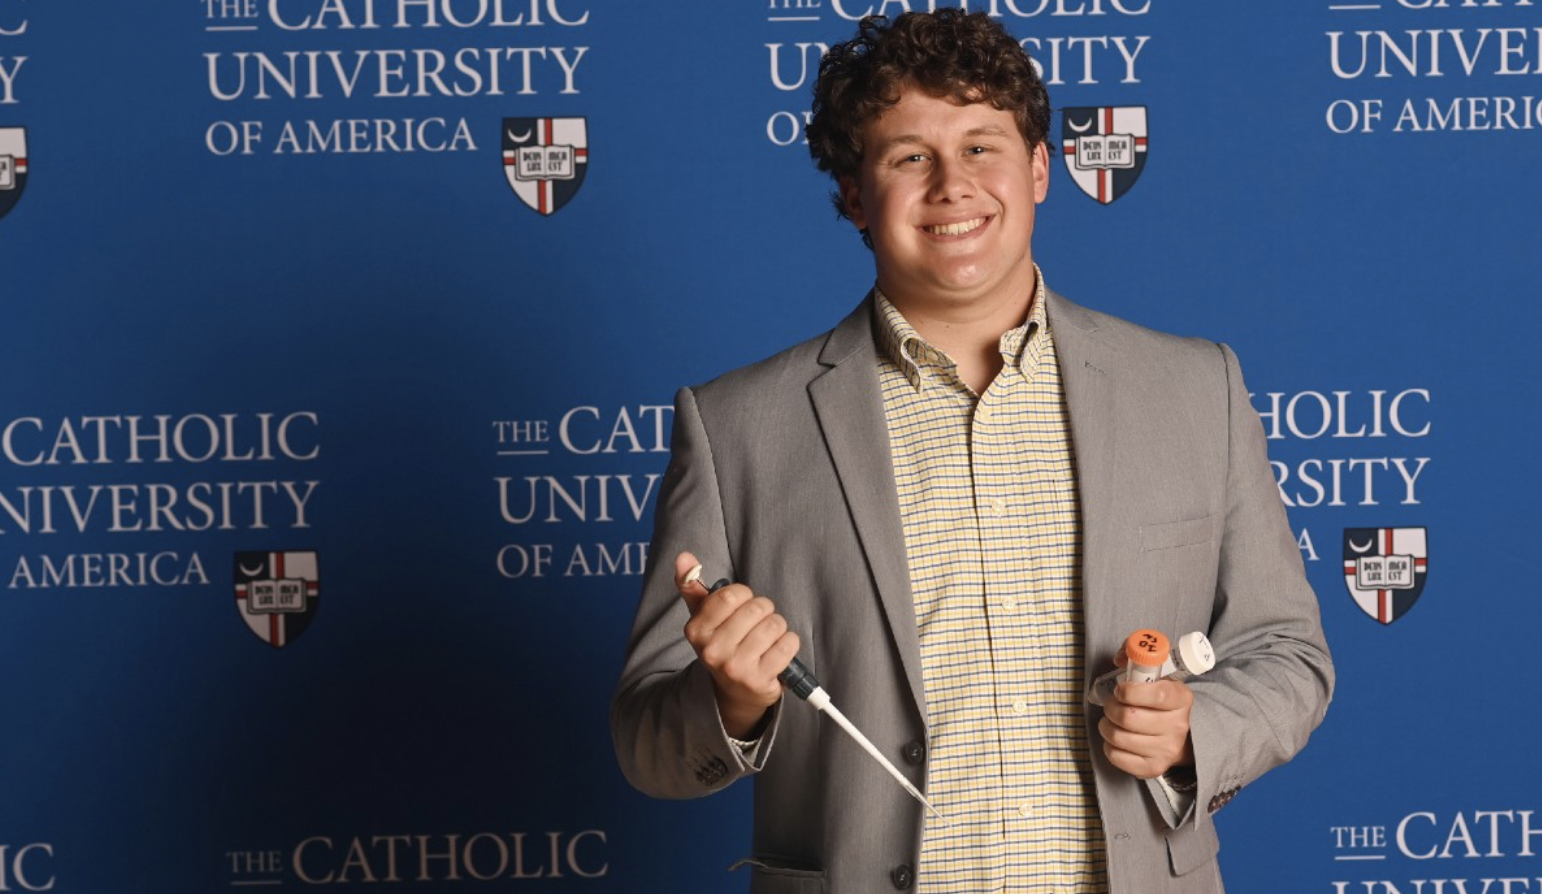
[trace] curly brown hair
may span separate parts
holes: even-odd
[[[856,176],[863,156],[863,133],[866,125],[898,102],[901,91],[912,84],[929,94],[962,103],[983,102],[1012,113],[1030,149],[1048,141],[1051,108],[1046,88],[1020,43],[984,13],[947,8],[930,12],[907,12],[890,21],[884,16],[867,16],[860,21],[856,38],[834,46],[823,56],[815,84],[812,117],[806,129],[810,153],[818,167],[837,180]],[[850,217],[838,189],[832,197],[839,216]]]

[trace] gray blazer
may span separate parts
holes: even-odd
[[[727,739],[715,710],[712,683],[682,635],[688,612],[673,585],[673,558],[681,549],[695,552],[711,578],[729,576],[772,598],[803,642],[800,656],[841,708],[922,789],[926,783],[927,715],[904,543],[879,385],[870,296],[830,333],[677,396],[672,457],[657,509],[650,564],[611,718],[616,751],[625,776],[641,791],[667,799],[703,796],[752,774],[755,780],[752,892],[862,892],[910,886],[919,853],[924,810],[835,727],[806,705],[782,702],[752,761]],[[1111,665],[1113,653],[1132,629],[1205,630],[1218,651],[1219,666],[1190,684],[1196,697],[1191,720],[1199,786],[1193,811],[1176,823],[1156,805],[1161,793],[1109,765],[1097,746],[1099,709],[1088,706],[1087,722],[1113,892],[1221,892],[1212,814],[1252,780],[1296,754],[1323,717],[1334,678],[1318,612],[1266,458],[1264,435],[1231,350],[1211,342],[1165,335],[1092,311],[1049,292],[1046,307],[1066,388],[1083,521],[1087,678]]]

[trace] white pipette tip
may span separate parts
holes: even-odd
[[[801,663],[795,658],[779,677],[785,686],[808,702],[816,709],[832,719],[911,795],[924,806],[945,828],[949,825],[941,812],[833,705],[829,696]],[[700,563],[688,570],[683,580],[684,585],[700,581],[703,567]],[[709,592],[714,588],[708,587]]]
[[[936,820],[942,828],[949,828],[950,825],[940,811],[927,799],[922,795],[919,800]]]
[[[818,688],[806,699],[809,703],[836,723],[894,779],[909,794],[923,805],[946,827],[947,823],[940,811],[891,762],[832,703],[829,696],[822,688]]]
[[[914,790],[913,794],[928,810],[944,828],[950,827],[942,813],[922,794],[918,790]],[[913,785],[907,787],[914,789]]]

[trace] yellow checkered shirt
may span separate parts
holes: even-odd
[[[946,825],[927,819],[918,871],[918,889],[929,894],[1053,894],[1107,891],[1105,842],[1096,803],[1084,716],[1080,520],[1067,412],[1058,364],[1045,314],[1042,277],[1029,319],[1000,338],[1004,369],[980,396],[958,378],[954,362],[925,342],[880,292],[877,297],[880,374],[918,629],[930,732],[927,794],[947,819]]]

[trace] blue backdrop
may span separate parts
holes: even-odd
[[[673,392],[828,328],[871,283],[871,257],[833,212],[801,139],[810,79],[822,48],[851,35],[857,15],[924,7],[890,0],[200,0],[171,4],[0,0],[0,890],[197,892],[368,884],[381,891],[723,891],[748,884],[723,870],[747,849],[747,789],[697,803],[656,803],[631,791],[613,765],[606,719],[667,454]],[[1057,110],[1052,185],[1035,251],[1051,285],[1078,301],[1164,329],[1228,341],[1241,356],[1341,674],[1336,703],[1308,750],[1221,812],[1224,872],[1237,892],[1542,892],[1542,789],[1528,745],[1542,731],[1525,671],[1541,615],[1522,536],[1533,516],[1539,328],[1536,157],[1542,126],[1542,7],[1526,0],[977,0],[1040,59]],[[1104,168],[1074,168],[1068,142],[1106,136]]]

